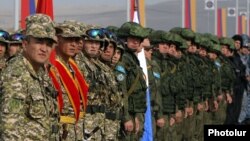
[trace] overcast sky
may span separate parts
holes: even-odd
[[[112,25],[119,26],[126,21],[127,14],[126,13],[127,0],[54,0],[54,13],[56,22],[61,22],[65,20],[76,20],[90,24],[95,24],[103,26]],[[146,26],[156,29],[168,30],[176,26],[181,26],[181,0],[145,0],[146,8]],[[207,32],[214,33],[214,13],[204,10],[204,0],[197,0],[197,31],[202,33]],[[0,0],[0,27],[9,29],[14,27],[14,0]],[[228,17],[228,36],[232,36],[235,31],[235,17]],[[235,0],[218,0],[218,7],[235,7]],[[246,11],[247,0],[239,0],[240,11],[244,10]]]

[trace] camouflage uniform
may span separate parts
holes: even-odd
[[[9,33],[5,31],[1,30],[2,34],[1,32],[0,40],[1,48],[3,44],[4,47],[5,45],[5,51],[2,53],[5,53],[0,55],[3,57],[0,57],[0,74],[2,70],[2,69],[6,67],[6,54],[7,50],[8,42],[7,38],[9,38]]]
[[[85,76],[86,79],[89,84],[88,101],[86,112],[84,119],[83,129],[84,131],[84,139],[90,141],[100,141],[104,139],[105,137],[105,117],[106,103],[107,93],[108,93],[104,86],[106,81],[101,69],[97,67],[96,62],[97,57],[91,57],[85,52],[80,52],[80,53],[76,55],[75,59],[80,69]],[[85,36],[85,40],[92,40],[99,41],[103,44],[103,40],[98,38],[98,39]]]
[[[145,80],[143,74],[143,72],[140,66],[139,61],[135,53],[136,50],[133,50],[128,47],[126,47],[126,49],[122,57],[122,64],[125,65],[121,67],[122,72],[118,71],[121,72],[116,76],[121,80],[126,82],[125,86],[124,86],[126,91],[124,95],[123,101],[124,103],[124,118],[122,122],[122,126],[123,126],[125,122],[130,121],[130,120],[134,122],[134,129],[135,127],[135,120],[137,117],[141,125],[142,123],[143,125],[144,114],[146,110],[146,90],[147,88]],[[118,31],[118,36],[122,38],[127,39],[127,37],[136,37],[142,40],[146,37],[146,34],[143,29],[139,24],[131,22],[127,22],[122,25]],[[133,132],[128,132],[124,133],[125,137],[122,139],[126,140],[130,140],[133,141],[138,140],[143,135],[139,134],[135,134],[135,130],[131,131]]]
[[[64,141],[71,141],[73,140],[78,141],[83,139],[83,118],[84,114],[83,107],[83,102],[81,98],[80,97],[80,92],[79,93],[80,103],[81,101],[80,108],[80,115],[78,121],[76,121],[75,117],[75,113],[72,102],[69,97],[70,93],[66,90],[67,85],[71,85],[69,84],[62,84],[64,83],[62,79],[60,77],[58,72],[61,71],[57,67],[53,65],[50,69],[55,72],[57,81],[59,82],[60,88],[62,92],[63,105],[62,110],[60,114],[60,124],[61,128],[60,133],[61,139]],[[76,38],[80,38],[80,34],[81,34],[78,26],[75,26],[75,24],[65,22],[61,24],[60,24],[56,27],[60,32],[57,33],[58,36],[62,36],[64,38],[72,38],[72,37]],[[66,63],[62,58],[61,56],[57,55],[56,54],[55,59],[62,63],[70,73],[71,77],[72,77],[73,81],[77,81],[76,78],[76,73],[73,68],[70,64],[69,60],[68,59]],[[79,86],[77,86],[78,91],[80,91],[80,90]],[[69,59],[72,57],[74,56],[70,56]],[[62,120],[65,119],[67,120]]]
[[[49,141],[58,140],[59,138],[58,132],[59,128],[58,123],[58,112],[56,100],[57,93],[53,87],[51,82],[46,72],[46,68],[40,67],[36,72],[30,62],[24,56],[20,54],[19,56],[15,57],[5,70],[1,73],[1,94],[0,98],[1,104],[1,112],[0,117],[1,126],[0,130],[1,136],[0,135],[1,140],[13,140],[17,141],[32,140]],[[35,38],[49,38],[53,40],[55,36],[55,32],[54,28],[53,23],[49,17],[45,15],[39,14],[34,15],[30,16],[26,19],[27,26],[26,30],[26,34]],[[50,30],[44,30],[46,29],[52,29]]]

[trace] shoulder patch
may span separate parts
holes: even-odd
[[[221,66],[220,62],[216,61],[215,62],[215,66],[216,64],[217,68],[220,68]]]
[[[118,81],[123,81],[125,78],[124,74],[118,74],[116,78],[117,78]]]
[[[158,79],[160,79],[160,73],[157,72],[153,72],[154,77]]]
[[[116,70],[125,74],[126,74],[126,71],[124,67],[120,65],[116,66],[115,70],[116,68]]]

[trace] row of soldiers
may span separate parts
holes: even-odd
[[[149,89],[153,132],[153,139],[159,141],[182,141],[203,140],[203,124],[237,124],[240,113],[243,92],[246,88],[246,81],[245,68],[241,61],[235,57],[241,46],[237,46],[238,41],[242,42],[236,35],[234,39],[225,37],[219,38],[211,34],[194,33],[191,29],[181,28],[173,28],[169,32],[144,28],[139,24],[131,22],[126,22],[119,28],[113,27],[103,28],[96,26],[87,26],[82,23],[71,21],[55,24],[47,15],[38,14],[27,17],[26,22],[26,28],[22,38],[22,50],[9,60],[1,71],[0,122],[1,120],[0,136],[1,140],[54,140],[77,141],[81,140],[92,141],[107,141],[126,140],[133,141],[140,140],[143,135],[146,106],[146,90]],[[148,72],[148,79],[144,75],[137,56],[143,49],[145,54]],[[8,33],[2,29],[0,43],[5,49],[9,48],[10,40]],[[149,81],[148,87],[145,78]]]

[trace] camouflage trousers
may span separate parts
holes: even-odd
[[[62,141],[82,141],[83,139],[83,121],[84,121],[82,117],[81,120],[80,118],[76,124],[69,124],[63,123],[61,124],[60,137]]]
[[[103,113],[97,113],[91,114],[87,113],[86,115],[85,113],[83,129],[84,129],[84,141],[104,141],[105,133],[104,131],[105,127],[105,114]]]
[[[117,141],[120,139],[118,139],[120,128],[120,120],[113,120],[105,119],[104,129],[105,131],[105,136],[104,134],[105,141]]]

